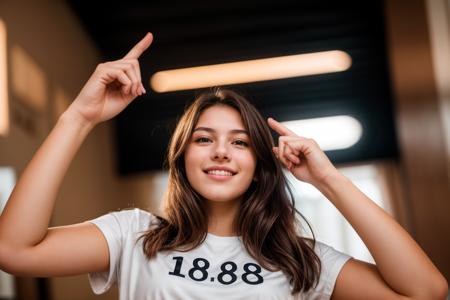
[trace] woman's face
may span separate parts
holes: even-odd
[[[185,167],[188,180],[195,191],[208,200],[221,202],[239,200],[248,188],[253,180],[256,166],[256,157],[250,145],[250,138],[245,128],[239,112],[233,108],[223,105],[215,105],[203,111],[195,127],[185,152]]]

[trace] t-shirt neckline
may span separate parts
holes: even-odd
[[[222,244],[231,243],[236,243],[240,242],[240,240],[241,236],[221,236],[213,234],[208,232],[206,238],[208,241],[216,243],[224,243]]]

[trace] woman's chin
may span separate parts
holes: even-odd
[[[230,196],[225,195],[222,193],[218,194],[210,194],[202,196],[206,199],[206,200],[212,204],[213,203],[218,203],[216,204],[223,203],[233,203],[240,200],[243,197],[235,196]]]

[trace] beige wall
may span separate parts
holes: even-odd
[[[87,34],[82,29],[79,22],[63,1],[6,0],[0,2],[0,18],[6,23],[8,36],[9,90],[11,121],[10,134],[6,137],[0,137],[0,166],[12,166],[19,175],[52,127],[58,110],[55,106],[61,104],[55,90],[61,90],[69,102],[74,98],[99,61],[99,54]],[[61,189],[52,218],[52,226],[76,223],[101,215],[110,211],[131,206],[143,207],[153,209],[156,205],[147,205],[152,193],[152,185],[159,183],[159,179],[151,174],[138,176],[121,180],[115,175],[115,169],[111,123],[106,123],[99,126],[91,133],[81,148],[69,170]],[[12,67],[14,48],[23,50],[43,74],[46,102],[42,110],[32,110],[18,91],[14,89],[13,77],[18,74]],[[117,299],[117,291],[116,287],[102,296],[95,296],[89,287],[86,275],[47,279],[51,299]],[[31,278],[21,278],[16,280],[19,291],[20,299],[37,299],[37,281]],[[20,82],[25,82],[28,78],[19,78]],[[163,191],[156,190],[157,198]]]

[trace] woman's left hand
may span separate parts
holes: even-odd
[[[273,151],[277,157],[282,163],[297,179],[314,185],[315,186],[323,182],[331,175],[339,173],[337,170],[316,142],[312,139],[298,136],[280,123],[270,117],[267,124],[280,135],[278,142],[278,147],[273,147]]]

